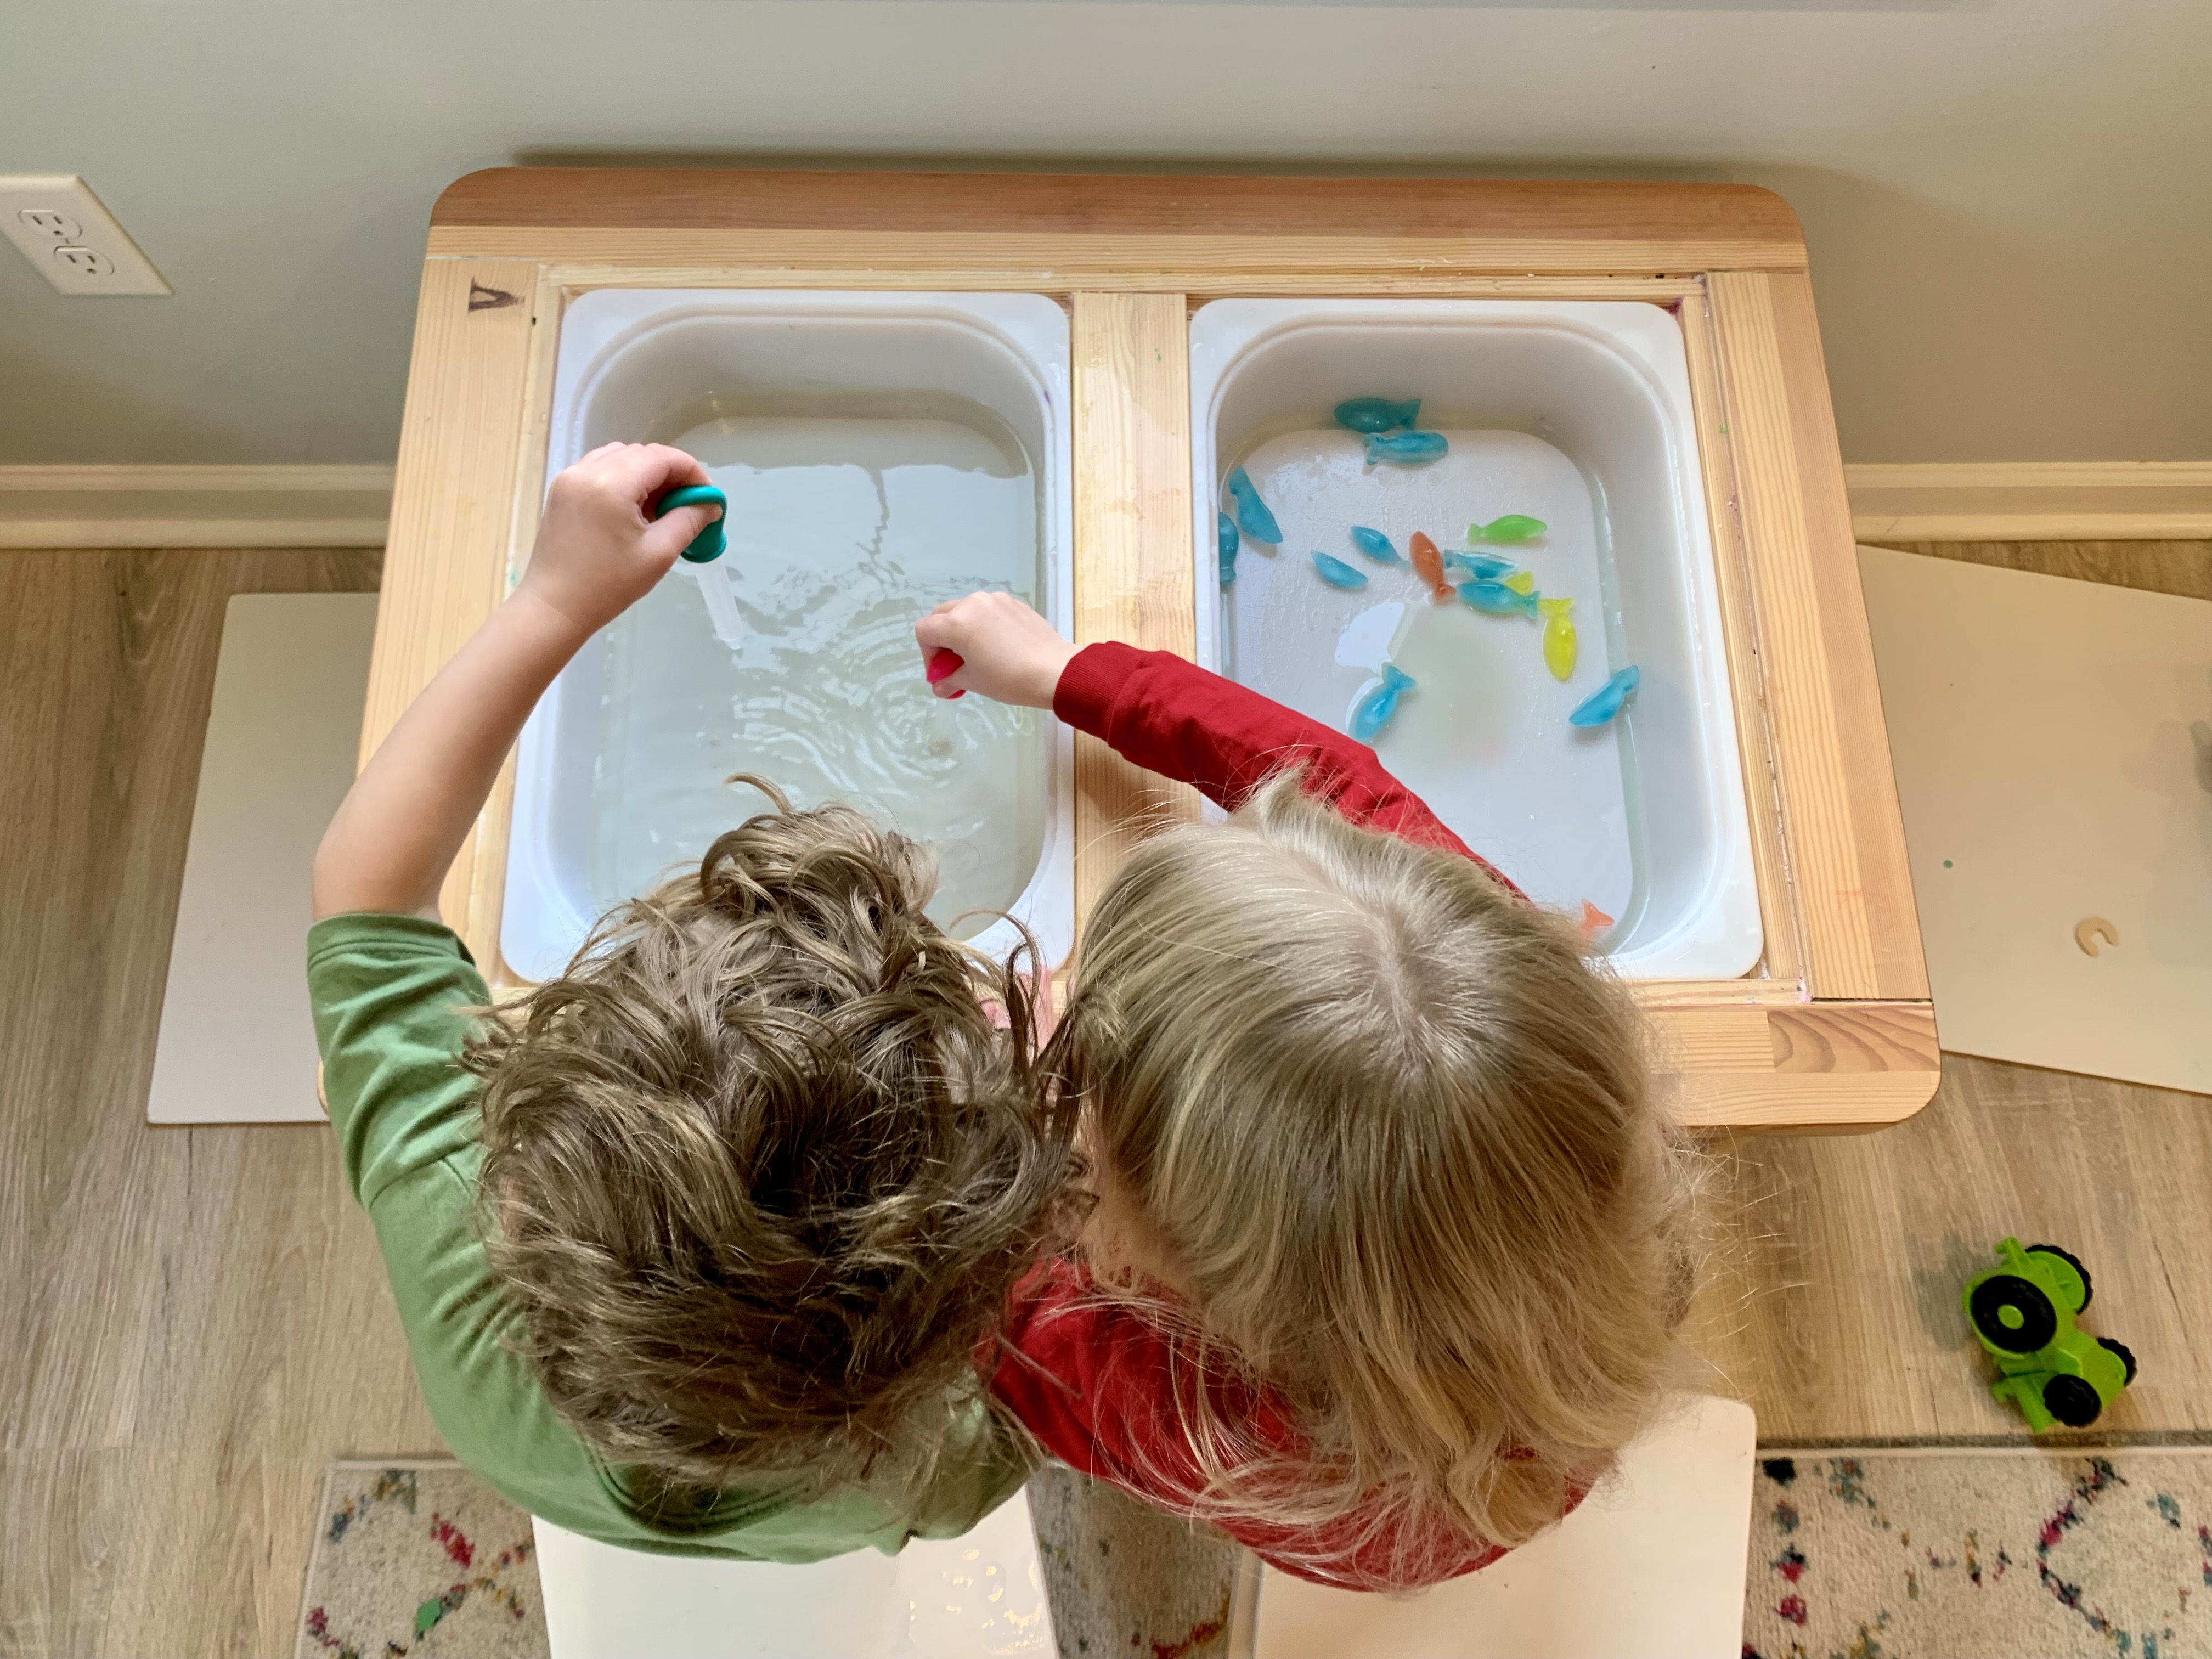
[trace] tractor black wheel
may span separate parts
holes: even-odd
[[[2083,1378],[2066,1373],[2050,1377],[2042,1390],[2045,1407],[2060,1424],[2074,1428],[2085,1428],[2094,1424],[2102,1411],[2102,1401],[2095,1387]]]
[[[2015,1273],[1995,1273],[1974,1286],[1968,1299],[1968,1310],[1977,1332],[1991,1346],[2009,1353],[2032,1354],[2048,1344],[2057,1334],[2058,1322],[2056,1306],[2039,1286]]]
[[[2121,1359],[2125,1368],[2125,1376],[2124,1386],[2131,1385],[2137,1375],[2137,1363],[2130,1350],[2118,1340],[2100,1337],[2096,1340],[2101,1346],[2112,1352]]]
[[[2083,1291],[2081,1301],[2072,1309],[2076,1315],[2086,1309],[2094,1297],[2094,1286],[2089,1272],[2072,1253],[2061,1247],[2047,1243],[2039,1243],[2027,1247],[2025,1254],[2031,1255],[2042,1255],[2054,1257],[2064,1262],[2080,1279]]]

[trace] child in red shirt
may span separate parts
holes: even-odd
[[[1692,1278],[1685,1237],[1691,1165],[1653,1099],[1629,1000],[1586,961],[1572,924],[1534,907],[1380,766],[1370,749],[1170,654],[1103,643],[1079,651],[1009,595],[980,594],[940,607],[916,628],[919,644],[964,659],[936,689],[1041,708],[1232,811],[1228,825],[1167,830],[1130,857],[1087,919],[1067,1006],[1046,1054],[1046,1071],[1080,1108],[1097,1203],[1076,1260],[1048,1261],[1023,1281],[993,1378],[997,1396],[1063,1462],[1166,1508],[1218,1524],[1285,1571],[1355,1588],[1412,1588],[1480,1567],[1570,1510],[1656,1408]]]

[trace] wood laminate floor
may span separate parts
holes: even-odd
[[[372,590],[380,560],[374,551],[0,551],[0,1655],[13,1659],[289,1655],[322,1466],[335,1455],[441,1452],[417,1396],[369,1227],[343,1192],[327,1130],[317,1126],[149,1129],[143,1117],[225,602],[236,591]]]
[[[1714,1216],[1722,1249],[1692,1328],[1722,1388],[1753,1402],[1765,1441],[1852,1443],[1913,1438],[2024,1439],[2019,1415],[1988,1398],[1989,1370],[1965,1327],[1959,1289],[2003,1236],[2068,1247],[2090,1267],[2097,1292],[2084,1323],[2131,1346],[2142,1367],[2137,1382],[2091,1432],[2095,1437],[2212,1439],[2212,1098],[1947,1054],[1940,1092],[1919,1115],[1894,1129],[1869,1136],[1742,1138],[1715,1143]],[[2212,600],[2212,542],[1890,544],[1912,552]]]
[[[0,1659],[289,1655],[321,1467],[332,1455],[436,1455],[441,1449],[416,1392],[369,1229],[342,1191],[326,1131],[313,1126],[149,1129],[142,1115],[225,601],[233,592],[369,589],[377,577],[372,552],[259,550],[0,552]],[[1702,1352],[1756,1407],[1770,1438],[1839,1441],[2004,1433],[1958,1318],[1956,1283],[2005,1231],[2069,1244],[2098,1275],[2097,1328],[2136,1346],[2145,1373],[2110,1425],[2129,1434],[2212,1436],[2212,1101],[1954,1056],[1936,1103],[1902,1128],[1864,1138],[1745,1140],[1717,1149],[1715,1181],[1726,1263],[1696,1316]],[[2212,598],[2212,544],[2129,543],[1942,546],[1915,550]]]

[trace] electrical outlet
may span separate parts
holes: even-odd
[[[57,210],[31,207],[20,210],[16,218],[36,239],[52,244],[76,243],[82,236],[82,226],[69,216]]]
[[[114,274],[114,264],[106,256],[90,247],[77,246],[57,246],[51,250],[52,256],[76,277],[88,280],[109,277]]]
[[[0,175],[0,228],[58,291],[72,295],[168,295],[172,288],[81,179],[74,175]]]

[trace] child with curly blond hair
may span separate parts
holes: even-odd
[[[765,784],[771,807],[720,836],[700,863],[611,914],[564,972],[498,1010],[462,941],[436,919],[439,887],[533,703],[585,641],[660,580],[712,509],[652,510],[671,489],[706,480],[692,457],[659,446],[609,445],[559,476],[521,583],[428,685],[382,743],[331,824],[315,860],[307,977],[341,1171],[374,1224],[424,1400],[449,1449],[490,1486],[539,1516],[604,1542],[656,1552],[793,1562],[962,1533],[1018,1488],[1036,1462],[1032,1445],[988,1395],[975,1350],[1004,1324],[1011,1285],[1057,1240],[1073,1164],[1068,1114],[1039,1095],[1016,963],[984,961],[929,921],[932,867],[925,850],[839,805],[794,812]]]

